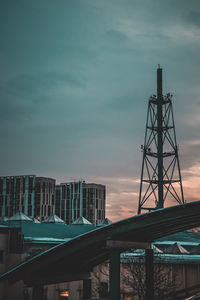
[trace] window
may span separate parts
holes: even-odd
[[[65,300],[69,299],[69,291],[67,290],[65,291],[60,291],[59,296],[59,300]]]
[[[42,192],[45,193],[45,182],[43,182],[42,187]]]
[[[70,196],[70,190],[68,186],[67,188],[67,197],[69,200]]]
[[[62,194],[63,198],[66,198],[66,188],[65,184],[62,188]]]
[[[31,194],[29,192],[28,197],[28,204],[31,205],[31,199],[32,201],[31,197]]]
[[[2,250],[0,250],[0,264],[4,264],[4,251]]]
[[[24,289],[23,294],[23,299],[26,300],[30,300],[31,298],[29,292],[29,290],[28,289]]]
[[[123,297],[124,300],[134,300],[134,296],[128,293],[126,294],[124,294]]]
[[[69,209],[70,207],[70,201],[68,200],[66,200],[66,208]]]
[[[52,206],[48,205],[48,217],[51,213],[51,207]]]
[[[98,218],[100,221],[101,217],[101,210],[96,211],[98,212]]]
[[[31,216],[32,214],[32,206],[30,204],[28,207],[28,216]]]

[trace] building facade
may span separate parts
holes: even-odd
[[[96,225],[102,221],[105,217],[105,209],[106,193],[106,189],[104,185],[93,183],[87,183],[84,181],[73,181],[75,182],[62,183],[56,186],[56,201],[55,214],[59,216],[62,219],[68,224],[73,223],[78,217],[82,216],[88,220],[94,225]]]
[[[32,218],[37,218],[42,220],[48,216],[55,212],[55,179],[43,177],[38,177],[35,175],[23,175],[18,176],[8,176],[0,177],[0,217],[10,217],[16,213],[16,212],[21,211],[27,215]]]

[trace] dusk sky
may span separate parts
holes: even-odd
[[[148,100],[149,96],[156,93],[156,70],[159,63],[163,69],[163,85],[164,93],[173,93],[173,104],[180,162],[182,172],[184,193],[187,201],[199,200],[200,184],[200,0],[193,0],[47,0],[0,0],[0,127],[0,161],[1,175],[14,175],[33,174],[55,178],[58,183],[82,178],[88,182],[105,183],[107,190],[107,217],[114,221],[136,214],[138,202],[139,180],[141,171],[142,157],[140,146],[144,141],[145,126]]]

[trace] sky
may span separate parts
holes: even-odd
[[[144,141],[145,126],[148,100],[150,96],[156,92],[156,70],[159,63],[163,69],[163,85],[164,93],[173,93],[173,105],[183,182],[184,194],[187,201],[199,200],[200,184],[200,67],[200,4],[199,0],[79,0],[17,0],[0,0],[0,133],[0,167],[2,176],[11,175],[33,174],[55,178],[58,183],[81,179],[106,185],[107,195],[106,216],[114,221],[134,215],[137,210],[142,157],[140,146]]]

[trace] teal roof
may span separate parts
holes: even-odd
[[[154,253],[163,253],[163,251],[158,248],[158,247],[154,245],[152,246],[153,248]]]
[[[48,238],[61,239],[72,238],[79,235],[95,229],[96,228],[92,225],[86,226],[79,225],[73,226],[75,225],[69,225],[63,224],[62,226],[58,223],[32,223],[26,222],[22,223],[22,231],[26,241],[26,237],[38,239],[36,238]]]
[[[177,242],[175,243],[172,245],[171,245],[164,250],[164,253],[169,254],[189,254],[189,252],[182,246],[178,243]]]
[[[9,218],[7,217],[0,217],[0,224],[7,225],[9,220]]]
[[[190,231],[186,230],[178,233],[173,234],[157,239],[156,242],[162,242],[162,244],[169,242],[177,242],[193,243],[200,243],[200,233],[194,233]],[[180,243],[182,244],[184,243]]]
[[[134,254],[145,255],[145,249],[134,249],[136,250],[132,250],[131,255]],[[155,254],[160,254],[164,252],[157,247],[158,246],[153,245],[152,246],[154,253]],[[130,252],[128,251],[124,253],[128,254]]]
[[[192,254],[200,254],[200,244],[196,245],[190,250],[191,255]]]
[[[106,218],[102,220],[97,226],[103,226],[111,224],[112,222],[110,219]]]
[[[65,223],[61,218],[60,219],[57,215],[53,214],[49,216],[44,220],[43,219],[42,223],[61,223],[64,224],[62,223],[66,224]]]
[[[180,254],[182,255],[172,254],[162,254],[156,253],[154,256],[154,262],[157,263],[161,263],[180,264],[200,264],[200,255]],[[128,261],[141,263],[145,261],[145,255],[142,253],[131,253],[125,252],[127,253],[121,253],[121,256],[120,254],[121,261]]]
[[[75,225],[92,225],[92,223],[90,222],[82,216],[79,217],[79,218],[75,220],[72,224]]]
[[[34,223],[40,223],[40,221],[38,219],[34,218],[32,219]]]
[[[19,210],[16,214],[9,218],[9,221],[22,221],[29,222],[33,222],[33,220],[20,211]]]
[[[38,237],[25,237],[25,242],[28,243],[36,243],[38,244],[43,243],[48,244],[52,244],[56,243],[54,244],[62,243],[62,242],[71,240],[71,238],[65,238],[63,239],[58,238]]]

